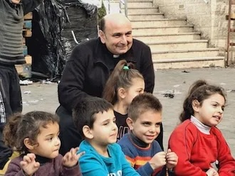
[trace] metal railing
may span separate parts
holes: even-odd
[[[128,16],[128,0],[120,0],[119,3],[119,7],[120,13],[122,13],[121,9],[122,11],[122,5],[124,5],[125,15],[127,18]]]
[[[124,9],[125,15],[128,16],[128,0],[119,0],[118,4],[119,2],[119,13],[122,13],[122,9]],[[111,1],[113,0],[108,0],[107,8],[108,12],[109,15],[111,12]]]

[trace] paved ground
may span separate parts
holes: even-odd
[[[209,68],[205,69],[190,69],[182,70],[178,69],[162,70],[156,70],[156,84],[154,94],[159,98],[163,105],[163,112],[164,134],[164,143],[167,147],[167,141],[169,136],[171,132],[178,122],[178,117],[181,111],[182,104],[189,86],[197,79],[204,79],[212,83],[219,84],[224,87],[227,92],[228,96],[228,101],[227,106],[225,109],[224,118],[219,127],[223,133],[232,151],[233,156],[235,156],[235,116],[234,118],[235,110],[235,68]],[[43,110],[51,112],[54,112],[58,105],[57,94],[57,83],[45,84],[36,83],[26,86],[22,86],[22,90],[24,107],[24,113],[32,110]],[[174,93],[174,98],[165,97],[169,93]]]

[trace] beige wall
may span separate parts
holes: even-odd
[[[228,12],[228,0],[173,0],[153,0],[154,5],[159,6],[161,12],[165,13],[166,17],[173,18],[186,18],[190,24],[194,24],[195,30],[202,32],[202,37],[210,40],[210,45],[215,46],[221,48],[222,52],[226,45],[227,31],[227,22],[225,17]],[[204,2],[208,1],[208,3]]]

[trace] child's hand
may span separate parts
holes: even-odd
[[[162,151],[163,152],[159,152],[154,155],[149,162],[149,163],[153,170],[165,165],[166,163],[166,153]]]
[[[219,176],[218,172],[213,168],[211,168],[206,172],[207,176]]]
[[[21,167],[25,173],[25,174],[30,176],[34,174],[38,169],[40,167],[40,163],[35,161],[36,156],[34,156],[36,155],[32,153],[28,153],[28,154],[24,156],[22,161],[20,163]]]
[[[166,156],[166,160],[167,164],[166,165],[168,169],[172,169],[173,168],[177,165],[178,161],[178,156],[173,152],[171,152],[171,149],[168,149]]]
[[[77,155],[78,148],[72,148],[71,150],[64,155],[63,160],[63,165],[67,167],[72,167],[76,165],[78,161],[78,159],[85,153],[83,152],[82,152],[78,154]]]

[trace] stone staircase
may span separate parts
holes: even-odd
[[[140,40],[144,42],[150,46],[152,52],[152,56],[155,69],[183,68],[191,68],[214,67],[224,67],[224,56],[219,56],[219,48],[210,48],[208,40],[202,39],[200,34],[200,32],[194,30],[193,24],[188,24],[186,19],[182,19],[166,18],[163,13],[159,11],[159,8],[153,6],[152,0],[128,0],[128,17],[132,23],[133,31],[133,37]]]

